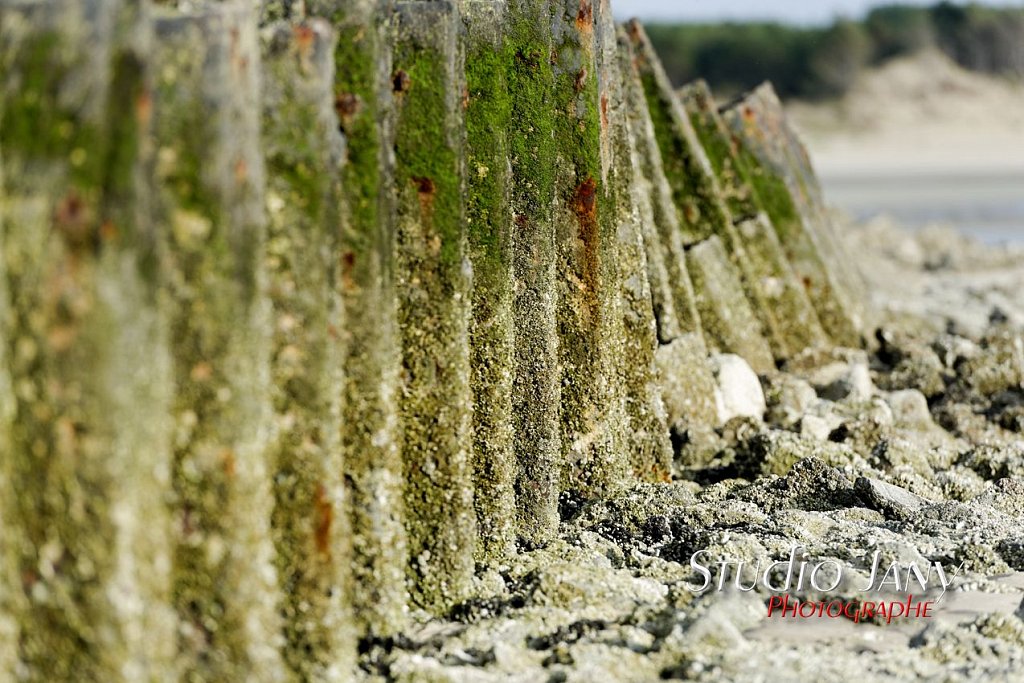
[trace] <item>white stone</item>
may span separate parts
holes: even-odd
[[[716,382],[716,403],[720,423],[724,424],[732,418],[742,416],[762,420],[767,409],[765,397],[758,376],[744,359],[735,354],[711,354],[710,363]]]

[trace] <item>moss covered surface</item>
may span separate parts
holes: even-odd
[[[655,310],[658,317],[660,342],[667,343],[683,334],[691,333],[702,336],[701,323],[696,310],[692,283],[686,267],[682,232],[671,189],[664,172],[662,158],[646,97],[633,54],[632,42],[624,28],[619,28],[620,49],[622,53],[622,74],[625,85],[632,134],[637,150],[643,182],[650,196],[653,225],[659,243],[652,243],[650,251],[660,251],[665,268],[669,288],[665,296],[655,292]]]
[[[595,43],[594,9],[589,1],[565,0],[553,6],[553,26],[555,170],[555,213],[557,260],[558,330],[561,371],[561,416],[563,465],[562,488],[590,497],[619,487],[626,472],[622,444],[622,399],[616,379],[616,346],[621,334],[617,265],[617,199],[607,186],[601,158],[602,126]]]
[[[655,247],[660,246],[655,233],[650,199],[642,182],[639,154],[630,127],[616,31],[607,1],[598,7],[596,21],[602,133],[609,149],[607,175],[615,228],[615,281],[619,290],[619,316],[622,324],[614,330],[611,346],[623,395],[624,413],[622,446],[628,467],[623,480],[664,481],[670,480],[673,455],[659,375],[655,360],[658,338],[645,239],[653,239]]]
[[[555,148],[552,108],[554,79],[550,59],[552,44],[548,0],[509,0],[503,52],[511,114],[508,139],[512,176],[510,196],[513,213],[513,255],[515,340],[513,425],[516,436],[516,530],[518,538],[527,545],[541,544],[552,537],[558,525],[558,485],[561,456],[559,412],[560,394],[555,307],[555,248],[552,211],[555,189],[553,171]]]
[[[770,339],[776,359],[781,361],[807,348],[824,342],[823,332],[805,291],[782,252],[778,239],[771,230],[770,219],[760,206],[760,199],[749,180],[750,172],[716,107],[712,94],[706,83],[699,81],[682,88],[680,97],[701,143],[707,153],[734,221],[737,235],[747,256],[751,276],[771,315],[766,324],[773,332]]]
[[[0,401],[0,515],[3,527],[0,554],[0,665],[9,676],[16,670],[33,680],[105,679],[168,664],[174,625],[168,605],[167,547],[168,517],[161,503],[167,492],[166,463],[169,451],[167,338],[157,304],[156,249],[141,212],[148,202],[139,152],[149,117],[147,82],[139,48],[145,36],[135,12],[89,3],[55,3],[1,7],[0,146],[3,150],[0,194],[0,327],[3,397]],[[127,603],[152,603],[149,614],[136,613]],[[86,23],[84,17],[92,11],[103,21]],[[96,45],[103,45],[102,58],[94,59]]]
[[[351,595],[351,533],[342,478],[340,406],[342,357],[338,330],[343,328],[338,260],[341,229],[339,169],[343,148],[333,109],[332,83],[334,38],[325,23],[280,24],[264,32],[263,147],[266,160],[268,233],[265,254],[268,293],[272,309],[271,367],[272,395],[277,431],[271,453],[274,499],[272,523],[279,583],[281,587],[285,661],[297,678],[323,681],[352,671],[356,651],[349,602]]]
[[[835,275],[829,272],[831,265],[822,253],[819,241],[813,233],[816,229],[809,216],[802,213],[792,187],[787,183],[785,170],[781,166],[785,153],[775,148],[779,143],[775,138],[779,122],[762,115],[755,99],[749,102],[739,101],[723,111],[723,117],[731,132],[739,140],[738,151],[742,165],[748,169],[748,180],[777,233],[784,250],[797,275],[801,280],[823,328],[833,341],[840,344],[857,345],[860,341],[860,335],[854,320],[835,284]]]
[[[464,89],[455,31],[458,17],[452,4],[407,2],[398,4],[393,48],[395,104],[395,189],[397,197],[397,261],[399,312],[403,357],[403,378],[400,405],[404,431],[405,499],[410,560],[409,573],[413,601],[432,611],[443,611],[466,597],[474,570],[473,555],[476,539],[476,520],[473,506],[472,421],[469,350],[470,280],[471,268],[466,254],[462,101]]]
[[[390,52],[382,38],[382,28],[373,1],[339,2],[332,0],[312,0],[306,4],[310,14],[326,18],[337,33],[334,61],[334,105],[345,144],[345,160],[341,170],[343,225],[340,247],[340,275],[345,324],[341,332],[344,352],[342,402],[342,456],[352,529],[353,608],[359,634],[386,637],[395,633],[405,621],[408,596],[404,582],[407,559],[402,492],[403,473],[397,401],[400,356],[397,331],[394,279],[394,202],[391,190],[392,175],[390,110],[392,106]]]
[[[278,599],[269,522],[272,505],[268,464],[271,435],[268,364],[270,344],[262,256],[265,240],[255,67],[258,63],[258,49],[250,14],[242,8],[220,6],[197,14],[160,20],[154,58],[162,65],[156,80],[154,132],[162,218],[168,246],[170,319],[173,352],[175,436],[172,469],[174,530],[173,601],[179,617],[178,645],[184,676],[202,679],[243,678],[254,674],[280,675]]]
[[[511,117],[500,26],[505,19],[503,3],[476,2],[465,5],[466,45],[465,70],[467,99],[465,108],[467,181],[466,218],[469,254],[473,265],[473,306],[471,336],[471,355],[474,416],[473,423],[474,500],[479,535],[477,562],[493,566],[515,551],[515,462],[513,416],[514,329],[513,325],[512,212],[509,205],[510,173],[507,133]]]

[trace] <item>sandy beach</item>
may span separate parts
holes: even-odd
[[[862,220],[885,214],[907,227],[914,229],[936,224],[946,224],[989,243],[1018,242],[1024,239],[1024,84],[965,71],[940,54],[931,52],[897,60],[864,75],[848,95],[836,102],[824,104],[792,103],[789,113],[804,136],[830,202]]]

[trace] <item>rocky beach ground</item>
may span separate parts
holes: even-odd
[[[364,646],[360,665],[370,679],[421,681],[641,681],[672,679],[717,681],[1010,680],[1024,663],[1024,574],[1024,394],[1022,390],[1024,309],[1017,304],[1024,279],[1024,255],[1018,248],[985,246],[939,228],[910,233],[881,220],[843,230],[851,252],[857,255],[876,305],[886,313],[869,351],[845,349],[803,354],[773,376],[760,377],[763,406],[744,384],[720,372],[720,404],[738,405],[741,413],[710,434],[675,434],[679,457],[701,466],[678,470],[672,483],[638,485],[615,499],[585,503],[564,498],[558,540],[543,549],[525,551],[481,581],[478,598],[456,607],[446,620],[422,618],[399,638]],[[819,589],[787,590],[788,598],[846,603],[905,599],[918,585],[908,573],[912,565],[929,574],[928,592],[913,599],[932,603],[931,615],[888,620],[768,615],[774,592],[757,580],[769,563],[788,560],[796,547],[795,560],[842,567],[842,580],[834,590],[821,574]],[[701,562],[719,578],[718,561],[746,562],[739,591],[730,576],[722,590],[693,591],[703,579],[688,563],[697,551]],[[874,565],[890,569],[895,562],[906,574],[898,588],[891,580],[881,593],[864,593]],[[944,594],[930,570],[938,562],[951,586]],[[771,573],[777,587],[785,577]]]

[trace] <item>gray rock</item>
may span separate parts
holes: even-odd
[[[855,483],[855,490],[874,508],[884,513],[888,517],[893,517],[899,519],[905,519],[913,512],[919,510],[928,504],[926,500],[900,487],[889,484],[879,480],[866,477],[859,477]]]

